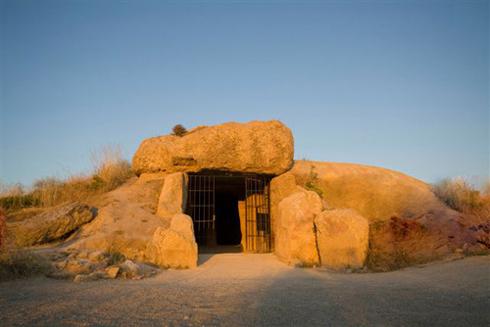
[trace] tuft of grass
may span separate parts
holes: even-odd
[[[94,162],[95,170],[92,179],[92,188],[99,189],[111,190],[121,185],[122,184],[133,175],[129,162],[123,159],[122,152],[120,147],[112,147],[108,146],[103,148],[99,151],[92,154],[92,161]]]
[[[105,253],[105,255],[108,260],[108,265],[115,265],[120,263],[126,260],[126,257],[121,253],[117,251],[111,250],[109,250],[109,251]]]
[[[323,196],[323,192],[319,185],[320,179],[319,181],[318,175],[315,171],[315,167],[313,164],[310,168],[310,171],[308,175],[304,184],[305,188],[311,191],[313,191],[317,193],[322,199]]]

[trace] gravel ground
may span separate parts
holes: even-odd
[[[71,282],[39,278],[0,283],[0,326],[141,326],[295,326],[299,325],[316,326],[339,326],[380,325],[403,326],[425,325],[436,326],[490,326],[490,257],[474,257],[456,261],[431,264],[424,267],[414,267],[390,273],[339,274],[319,269],[302,269],[285,266],[270,255],[217,254],[201,256],[201,265],[196,269],[184,271],[168,270],[153,278],[141,281],[107,280],[77,284]]]

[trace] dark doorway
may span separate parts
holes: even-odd
[[[238,204],[240,200],[235,194],[217,191],[216,196],[216,241],[218,245],[240,245],[242,237],[240,227],[240,221]]]
[[[271,248],[269,204],[269,178],[253,175],[246,175],[211,173],[204,174],[189,174],[187,208],[186,213],[192,217],[194,224],[194,231],[200,252],[237,252],[241,251],[254,252],[270,252]]]

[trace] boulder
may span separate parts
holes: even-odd
[[[275,219],[278,214],[278,206],[281,201],[285,198],[296,192],[301,191],[301,188],[297,185],[295,176],[289,172],[287,172],[272,179],[270,183],[270,212],[272,232],[274,235],[275,229]]]
[[[150,243],[148,245],[146,253],[146,258],[148,262],[152,263],[165,268],[192,268],[197,266],[197,260],[198,250],[194,235],[192,219],[188,216],[183,214],[178,214],[172,217],[171,223],[169,228],[157,228]]]
[[[287,197],[280,202],[278,208],[278,214],[276,218],[275,249],[276,255],[282,260],[289,264],[299,266],[314,266],[319,264],[319,259],[316,245],[316,241],[314,227],[314,219],[322,210],[322,203],[319,195],[311,191],[306,191],[304,189]]]
[[[171,217],[176,214],[183,212],[185,208],[187,192],[187,177],[185,173],[178,172],[166,176],[162,190],[160,194],[158,204],[157,211],[157,215],[161,217]]]
[[[278,121],[255,121],[247,123],[240,123],[232,122],[214,126],[195,128],[183,136],[168,135],[150,138],[143,141],[134,156],[132,162],[132,169],[137,174],[157,172],[197,172],[205,170],[216,170],[249,173],[258,173],[279,175],[290,169],[293,163],[294,146],[292,133],[288,127]]]
[[[14,236],[16,245],[20,247],[29,246],[51,242],[65,237],[83,225],[91,221],[96,215],[96,210],[87,205],[76,203],[64,205],[53,208],[31,218],[16,222],[8,223],[7,227],[9,232]]]
[[[156,215],[158,199],[163,186],[163,178],[153,178],[145,180],[134,178],[118,188],[102,196],[94,203],[98,208],[97,217],[89,223],[81,227],[79,232],[74,235],[66,245],[65,250],[79,252],[86,251],[90,252],[100,250],[111,253],[119,253],[132,260],[140,261],[144,260],[146,248],[157,227],[168,227],[170,222]]]
[[[334,210],[326,210],[317,215],[314,220],[316,229],[317,242],[321,265],[333,269],[344,269],[351,268],[355,269],[362,268],[365,262],[368,250],[369,224],[367,220],[352,209],[336,209]]]

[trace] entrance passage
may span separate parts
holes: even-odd
[[[214,252],[217,247],[252,252],[271,252],[271,236],[270,219],[269,186],[270,177],[265,176],[253,175],[216,174],[190,174],[189,179],[186,212],[193,220],[195,237],[200,249]]]

